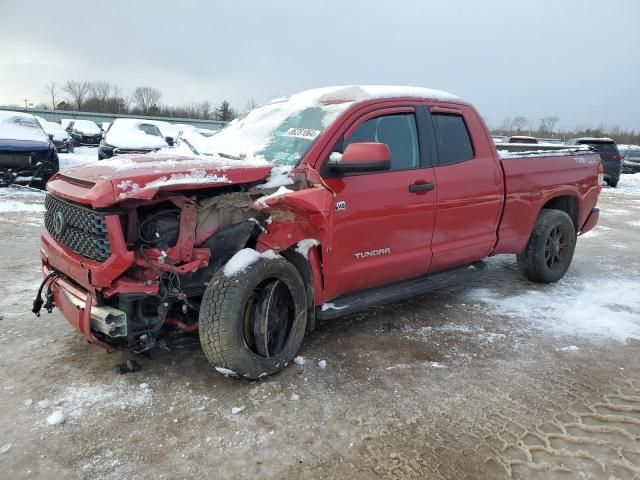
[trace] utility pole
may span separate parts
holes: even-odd
[[[25,105],[25,109],[28,108],[28,99],[24,99]]]

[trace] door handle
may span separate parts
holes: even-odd
[[[428,191],[432,191],[435,187],[435,184],[432,182],[428,182],[426,183],[416,183],[409,185],[409,192],[414,193],[423,193]]]

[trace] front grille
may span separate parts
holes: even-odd
[[[60,199],[48,194],[45,200],[45,228],[56,240],[82,256],[99,261],[104,261],[110,257],[111,251],[104,214]]]

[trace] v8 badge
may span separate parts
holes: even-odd
[[[346,210],[346,202],[344,201],[337,201],[335,205],[335,210],[338,211],[342,211]]]

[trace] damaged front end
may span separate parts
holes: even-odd
[[[197,332],[201,298],[215,272],[225,265],[234,254],[244,248],[260,250],[273,249],[280,252],[293,248],[300,240],[312,238],[319,243],[331,243],[326,234],[332,210],[333,194],[319,183],[310,170],[291,173],[291,188],[283,195],[273,195],[278,189],[262,189],[259,182],[218,186],[210,189],[190,190],[186,187],[178,192],[159,191],[152,195],[142,194],[135,198],[127,197],[106,208],[92,208],[56,194],[55,190],[47,196],[41,251],[45,280],[41,289],[46,301],[44,307],[50,311],[53,306],[58,307],[69,322],[91,342],[109,351],[132,347],[139,352],[153,348],[163,327],[170,326],[184,332]],[[313,303],[312,281],[308,295]],[[56,180],[74,182],[71,177]]]

